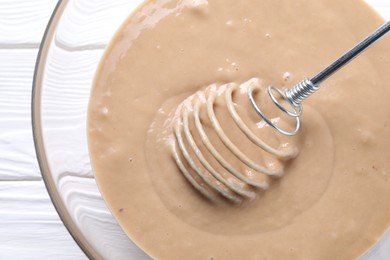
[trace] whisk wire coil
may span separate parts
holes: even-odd
[[[178,109],[177,115],[174,124],[174,133],[176,142],[172,151],[174,160],[186,179],[202,194],[209,199],[213,197],[209,190],[213,190],[228,200],[236,203],[242,201],[243,198],[252,199],[256,196],[254,190],[243,188],[247,185],[253,188],[263,190],[267,189],[269,185],[268,181],[264,180],[256,180],[248,177],[243,170],[239,170],[231,165],[228,161],[216,148],[210,140],[203,126],[204,122],[200,119],[200,113],[201,107],[205,107],[206,117],[211,124],[212,129],[227,150],[243,164],[258,173],[275,178],[281,177],[284,173],[282,169],[270,169],[266,166],[261,165],[251,159],[237,146],[232,142],[221,126],[214,110],[215,103],[218,91],[214,89],[207,92],[207,94],[201,97],[194,95],[184,102]],[[274,148],[269,145],[252,132],[237,112],[233,100],[233,92],[238,89],[237,84],[228,84],[221,87],[219,91],[224,90],[225,105],[229,114],[235,123],[242,132],[254,144],[269,154],[279,159],[289,159],[294,157],[298,154],[296,149],[280,149]],[[213,163],[219,164],[226,172],[223,173],[214,168]],[[197,143],[193,134],[197,134],[200,139]],[[211,163],[210,158],[201,152],[203,151],[213,158]],[[260,87],[256,83],[248,85]],[[190,128],[190,120],[194,122]],[[231,181],[233,176],[236,181]],[[199,146],[203,147],[202,151]]]

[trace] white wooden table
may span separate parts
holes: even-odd
[[[44,186],[36,158],[33,144],[30,114],[32,80],[37,53],[44,30],[57,1],[53,0],[0,0],[0,259],[86,259],[84,255],[67,231],[54,208]]]
[[[31,125],[30,106],[32,79],[36,57],[41,39],[48,20],[57,1],[53,0],[0,0],[0,259],[85,259],[85,256],[69,234],[59,218],[51,202],[43,183],[35,155],[33,143]],[[386,19],[390,19],[390,0],[368,0]]]

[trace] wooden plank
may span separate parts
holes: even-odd
[[[0,0],[0,48],[37,48],[42,38],[43,33],[50,16],[57,2],[56,0],[36,0],[32,1],[28,0]]]
[[[32,79],[36,57],[38,49],[0,49],[0,154],[0,180],[15,180],[19,179],[28,180],[40,180],[41,176],[36,159],[32,136],[31,123],[31,97]]]
[[[41,181],[25,182],[10,182],[0,182],[0,259],[60,259],[87,259],[75,243],[59,218]]]
[[[56,35],[56,44],[66,50],[71,51],[97,49],[104,49],[105,47],[111,39],[116,30],[128,16],[143,0],[99,0],[99,4],[95,4],[93,1],[87,0],[70,0],[66,9],[65,10],[63,15],[68,18],[63,20],[59,25]]]

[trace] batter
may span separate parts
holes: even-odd
[[[90,102],[89,125],[89,141],[92,164],[99,187],[112,212],[128,235],[151,256],[158,259],[353,259],[359,257],[381,237],[390,225],[390,105],[387,100],[390,95],[390,39],[384,39],[324,83],[320,92],[305,100],[302,130],[293,138],[277,135],[261,123],[246,99],[238,93],[234,97],[238,110],[271,145],[297,149],[300,154],[289,160],[265,159],[249,148],[244,151],[272,168],[284,169],[282,178],[269,180],[269,189],[262,191],[257,190],[254,199],[235,204],[224,201],[213,203],[206,199],[190,185],[178,168],[172,156],[173,135],[172,124],[178,105],[195,92],[213,84],[218,87],[230,82],[240,85],[255,79],[264,90],[269,84],[290,87],[302,79],[313,75],[382,24],[383,20],[362,1],[350,0],[271,0],[153,0],[145,3],[121,28],[107,50],[96,76]],[[217,104],[216,111],[224,129],[243,150],[249,141],[241,136]]]

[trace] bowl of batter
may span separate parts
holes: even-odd
[[[242,203],[211,203],[195,191],[185,179],[172,158],[172,123],[178,106],[189,96],[208,87],[219,87],[232,82],[242,87],[252,81],[264,88],[271,84],[287,88],[318,71],[384,22],[364,1],[284,1],[250,0],[242,2],[222,0],[177,1],[173,0],[126,1],[94,3],[84,0],[60,2],[48,28],[35,73],[33,102],[34,134],[41,169],[47,186],[57,210],[76,241],[90,258],[179,259],[356,259],[388,259],[389,241],[385,234],[390,225],[390,162],[388,158],[390,144],[389,105],[387,101],[390,90],[387,85],[390,79],[389,39],[385,39],[332,78],[324,82],[321,92],[306,102],[302,128],[298,136],[277,138],[257,120],[270,144],[292,147],[300,153],[288,161],[262,158],[239,134],[232,140],[253,157],[272,167],[283,169],[283,178],[271,181],[267,190],[256,192],[256,197]],[[245,99],[239,93],[233,96],[239,111],[250,119],[254,118]],[[234,125],[225,117],[221,126],[234,136]],[[221,119],[223,111],[216,112]]]

